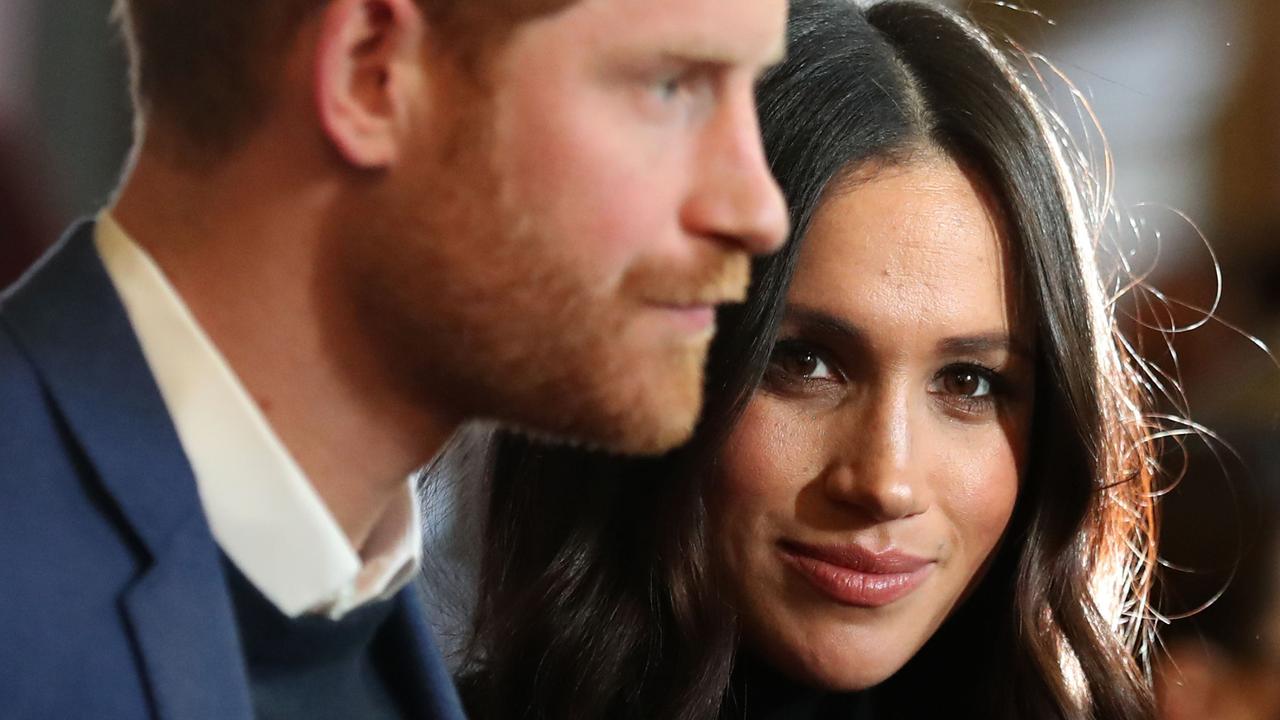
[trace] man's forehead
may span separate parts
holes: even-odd
[[[654,48],[664,52],[706,62],[769,65],[781,60],[785,51],[787,0],[583,0],[581,10],[595,15],[594,22],[602,31],[594,38],[601,43]]]

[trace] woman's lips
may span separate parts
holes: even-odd
[[[935,565],[933,561],[892,550],[877,553],[857,545],[811,545],[783,541],[781,548],[783,559],[816,589],[840,604],[857,607],[874,608],[889,605],[914,591],[931,573]]]

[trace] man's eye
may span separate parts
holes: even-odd
[[[668,103],[686,98],[693,99],[699,94],[704,92],[705,78],[695,70],[681,70],[683,71],[665,73],[652,81],[652,91],[661,102]]]
[[[675,76],[667,76],[659,79],[654,85],[654,91],[662,100],[667,101],[675,99],[685,88],[685,80],[683,76],[677,75]]]

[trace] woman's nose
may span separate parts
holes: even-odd
[[[910,407],[903,398],[892,399],[887,397],[872,402],[862,413],[862,418],[824,472],[823,484],[826,494],[832,501],[856,508],[870,519],[881,522],[904,518],[924,512],[928,505],[929,492],[925,482],[927,473],[916,450]]]

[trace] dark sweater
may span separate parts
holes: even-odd
[[[390,659],[379,657],[380,644],[375,642],[376,635],[387,623],[395,606],[392,600],[362,606],[336,621],[318,615],[290,618],[282,613],[224,557],[224,566],[239,628],[255,715],[258,720],[373,720],[398,719],[405,717],[383,670]]]

